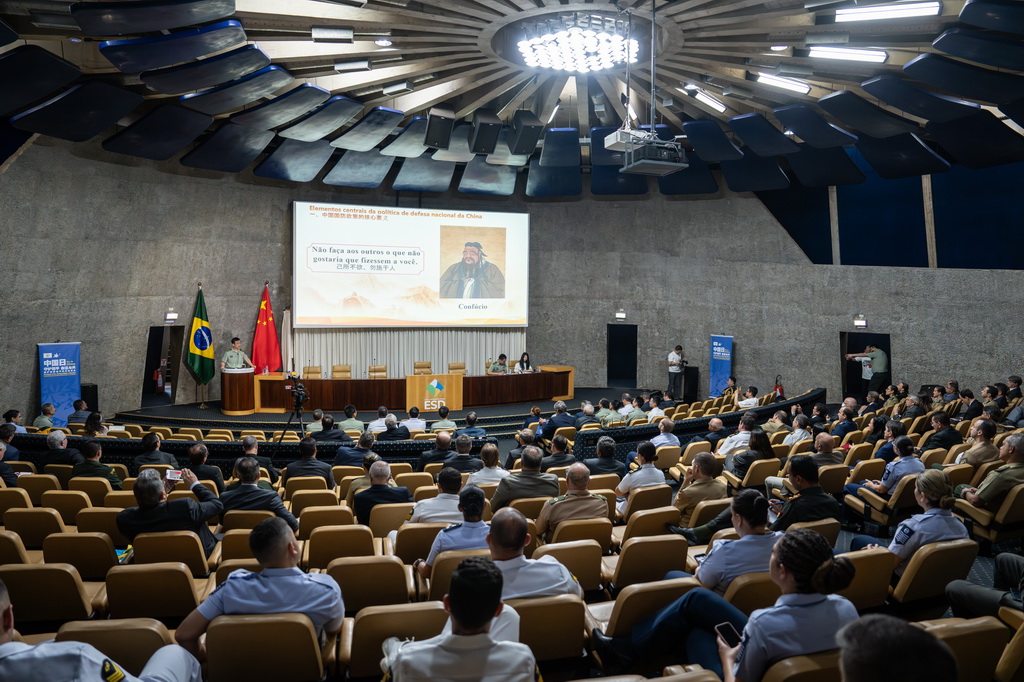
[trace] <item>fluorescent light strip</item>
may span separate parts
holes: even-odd
[[[695,99],[716,110],[721,113],[725,112],[727,108],[725,104],[716,98],[701,90],[695,95]]]
[[[780,77],[775,75],[759,72],[757,80],[760,83],[771,86],[804,94],[807,94],[810,90],[810,85],[802,81],[795,79]]]
[[[810,46],[809,51],[809,57],[814,58],[834,59],[852,61],[879,63],[884,63],[888,57],[888,53],[884,51],[858,49],[850,48],[841,48],[826,46]]]
[[[894,19],[927,16],[935,16],[940,14],[942,10],[941,2],[935,1],[933,2],[918,2],[850,8],[846,9],[837,9],[835,13],[835,22],[843,22],[864,21]]]

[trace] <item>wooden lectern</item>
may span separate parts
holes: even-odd
[[[406,412],[411,407],[416,406],[423,412],[436,412],[442,405],[446,406],[451,410],[458,411],[463,409],[463,376],[459,374],[429,374],[425,375],[406,375]]]
[[[248,367],[237,369],[222,369],[221,374],[221,414],[232,416],[250,415],[255,413],[254,368]]]

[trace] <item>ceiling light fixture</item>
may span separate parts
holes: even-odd
[[[807,94],[810,90],[810,85],[800,80],[782,77],[766,73],[758,72],[757,77],[757,82],[767,85],[803,94]]]
[[[935,1],[931,2],[915,2],[837,9],[835,13],[835,22],[869,21],[876,20],[895,19],[939,15],[942,10],[941,2]]]
[[[352,43],[354,40],[354,31],[352,28],[332,27],[323,27],[315,26],[311,28],[311,36],[314,43]]]
[[[727,106],[721,101],[707,93],[701,90],[696,93],[694,98],[720,113],[725,113]]]
[[[361,60],[357,61],[335,62],[334,67],[335,71],[340,72],[363,71],[367,71],[371,70],[371,63],[367,60]]]
[[[634,63],[638,60],[639,44],[635,39],[627,38],[627,31],[624,22],[592,15],[574,15],[540,24],[526,35],[517,45],[526,66],[582,74],[610,69],[624,63]]]
[[[888,57],[888,53],[884,51],[849,48],[842,48],[816,45],[810,47],[808,56],[812,58],[833,59],[851,61],[878,63],[884,63]]]
[[[554,119],[559,109],[562,101],[558,99],[555,104],[549,117],[547,121],[547,125],[550,125]]]
[[[385,37],[381,37],[374,40],[375,45],[382,47],[389,47],[393,44],[391,40]]]
[[[770,50],[774,52],[779,52],[787,50],[790,47],[787,45],[771,45]]]

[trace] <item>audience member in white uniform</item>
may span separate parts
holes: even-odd
[[[418,407],[414,406],[408,410],[409,418],[400,422],[410,431],[418,430],[425,431],[426,429],[426,421],[420,418],[419,417],[420,411]]]
[[[387,427],[385,421],[388,414],[388,408],[385,406],[380,406],[377,411],[378,417],[377,419],[370,422],[367,426],[367,431],[374,433],[379,433],[385,431]]]
[[[381,664],[386,673],[385,679],[397,682],[448,680],[472,680],[530,682],[540,678],[529,646],[513,641],[497,641],[491,637],[492,622],[505,608],[502,600],[503,574],[487,557],[470,557],[463,560],[453,572],[448,592],[444,597],[445,610],[450,614],[451,631],[426,640],[401,642],[392,637],[384,643],[385,657]]]
[[[551,556],[546,556],[536,560],[527,559],[524,555],[525,548],[531,540],[526,517],[519,511],[508,506],[496,512],[492,518],[490,532],[486,539],[492,558],[503,574],[502,600],[573,594],[582,597],[583,591],[577,580],[566,567]]]
[[[500,453],[497,445],[493,443],[486,443],[481,450],[481,459],[483,463],[483,468],[478,471],[471,473],[466,484],[482,485],[489,484],[497,484],[504,478],[508,476],[510,472],[500,466]]]
[[[746,412],[741,418],[739,424],[737,433],[730,436],[725,439],[718,448],[717,454],[722,455],[728,455],[733,452],[738,452],[748,449],[751,432],[755,426],[757,421],[756,413],[750,412]]]
[[[641,488],[665,483],[665,477],[663,472],[655,467],[654,463],[657,459],[655,446],[649,441],[644,441],[638,446],[636,462],[641,465],[638,469],[628,472],[622,479],[616,488],[615,493],[618,499],[617,504],[617,509],[620,513],[624,511],[628,503],[628,498],[632,491]]]
[[[463,515],[459,505],[459,492],[462,486],[461,474],[453,468],[445,467],[438,473],[437,484],[438,494],[434,497],[424,499],[416,502],[408,517],[404,523],[458,523],[462,521]],[[397,536],[397,530],[393,530],[387,534],[393,544]]]
[[[87,680],[127,682],[202,682],[201,665],[191,654],[180,646],[168,645],[157,650],[149,660],[138,677],[129,674],[118,664],[89,644],[71,641],[58,642],[48,641],[35,646],[15,641],[14,609],[6,585],[0,579],[0,680],[7,682],[21,682],[27,680],[63,681],[68,680]]]

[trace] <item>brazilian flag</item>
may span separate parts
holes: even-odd
[[[202,289],[200,288],[196,299],[189,339],[186,363],[198,383],[205,385],[211,381],[215,374],[215,359],[212,335],[210,328]]]

